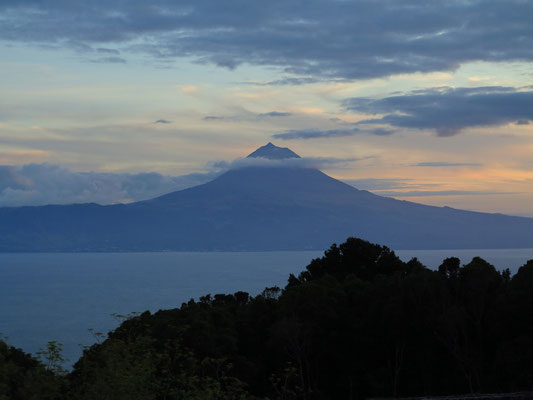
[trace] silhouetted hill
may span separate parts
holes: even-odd
[[[410,248],[516,248],[533,247],[533,219],[459,210],[446,207],[435,207],[378,196],[367,191],[359,190],[328,176],[317,169],[298,167],[284,167],[274,162],[275,167],[249,166],[230,170],[208,183],[162,196],[151,200],[123,205],[100,206],[95,204],[82,204],[63,206],[0,208],[0,251],[153,251],[176,250],[285,250],[322,249],[349,236],[355,236],[382,243],[395,249]],[[255,151],[277,160],[299,157],[270,144]]]

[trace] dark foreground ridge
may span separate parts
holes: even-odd
[[[435,207],[383,197],[355,188],[328,176],[317,169],[303,167],[306,163],[299,163],[299,156],[288,149],[277,147],[270,143],[251,154],[239,168],[235,167],[208,183],[146,201],[106,206],[93,204],[55,205],[32,207],[0,208],[0,252],[55,251],[256,251],[283,250],[320,250],[349,236],[357,236],[398,249],[533,248],[533,219],[459,210],[446,207]]]
[[[445,259],[437,271],[429,270],[415,259],[403,263],[390,249],[358,239],[351,238],[339,246],[333,245],[322,258],[314,259],[298,277],[291,275],[285,288],[267,288],[255,298],[245,293],[207,295],[183,304],[179,308],[131,316],[99,343],[86,349],[70,374],[60,369],[60,359],[55,342],[43,354],[44,364],[0,342],[0,399],[121,399],[186,400],[275,399],[327,400],[454,395],[468,393],[513,393],[533,391],[533,259],[511,276],[508,270],[500,272],[479,257],[462,267],[456,258]],[[450,398],[469,398],[463,395]]]

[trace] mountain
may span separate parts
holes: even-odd
[[[33,207],[0,208],[0,251],[8,252],[23,251],[230,251],[326,249],[331,243],[344,241],[348,236],[355,236],[396,249],[493,248],[522,248],[533,247],[533,219],[452,209],[448,207],[435,207],[383,197],[353,187],[330,177],[317,169],[282,165],[284,159],[300,158],[296,153],[269,143],[250,154],[249,158],[265,158],[273,160],[272,166],[249,166],[231,169],[208,183],[141,202],[103,206],[95,204],[53,205]]]
[[[287,148],[278,147],[269,142],[268,144],[259,148],[247,156],[247,158],[264,158],[272,160],[275,160],[291,158],[300,158],[300,156],[295,153],[291,150]]]

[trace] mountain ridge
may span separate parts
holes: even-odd
[[[102,206],[92,203],[61,206],[57,205],[7,208],[0,208],[0,251],[245,251],[326,249],[332,242],[341,242],[351,235],[396,249],[509,248],[533,248],[533,219],[424,205],[380,196],[364,190],[360,190],[327,175],[317,169],[291,166],[286,167],[274,162],[272,166],[248,166],[231,169],[207,183],[140,202]]]

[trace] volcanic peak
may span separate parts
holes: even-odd
[[[247,158],[264,158],[274,160],[286,159],[291,158],[301,158],[300,156],[288,148],[280,147],[276,146],[270,142],[269,143],[259,148],[247,156]]]

